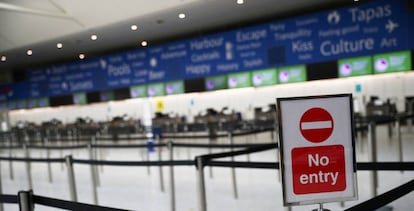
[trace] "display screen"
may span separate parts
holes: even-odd
[[[226,89],[227,87],[227,78],[224,74],[224,76],[219,76],[207,77],[205,81],[205,84],[206,90],[215,90]]]
[[[228,88],[237,88],[250,87],[251,85],[251,73],[249,72],[241,72],[243,73],[238,73],[228,74],[227,79],[228,84]]]
[[[362,56],[364,57],[360,57],[352,58],[342,59],[338,61],[338,76],[341,77],[347,77],[365,75],[372,74],[373,69],[372,66],[372,57],[370,56]]]
[[[173,81],[165,83],[165,91],[167,95],[175,94],[179,94],[184,93],[184,82],[181,80],[177,81]]]
[[[268,69],[252,71],[251,75],[252,81],[253,86],[257,86],[255,87],[262,86],[266,86],[273,85],[277,83],[277,74],[276,69],[270,68],[272,69]]]
[[[374,55],[373,59],[374,65],[375,74],[386,73],[394,72],[405,71],[411,70],[412,66],[411,59],[411,52],[409,51],[403,51],[399,52],[396,52],[384,54],[380,54]]]
[[[150,97],[161,96],[165,95],[164,83],[156,83],[152,84],[149,84],[147,87],[147,95]]]
[[[131,86],[130,89],[130,94],[131,98],[136,98],[147,97],[147,89],[146,85],[139,85],[137,86]]]
[[[77,105],[86,105],[87,103],[87,98],[85,93],[77,93],[73,95],[73,103]]]
[[[301,82],[306,81],[306,69],[305,65],[294,65],[296,66],[291,66],[279,68],[278,71],[278,82],[281,83]]]

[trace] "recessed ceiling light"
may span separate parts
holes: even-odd
[[[98,38],[96,34],[92,34],[94,35],[91,35],[91,40],[97,40],[97,38]]]
[[[81,54],[83,53],[79,54],[79,58],[82,59],[86,58],[85,57],[85,54]]]
[[[4,62],[7,60],[7,57],[3,55],[2,57],[1,55],[1,61]]]
[[[244,0],[238,0],[235,2],[239,5],[240,5],[244,4]]]
[[[144,40],[144,41],[141,42],[141,46],[146,47],[148,44],[148,42]]]
[[[182,13],[181,13],[177,16],[181,19],[184,19],[186,16],[186,14]]]
[[[57,43],[57,48],[59,49],[63,48],[63,44],[61,43]]]
[[[34,52],[30,49],[28,50],[27,50],[26,54],[27,52],[27,55],[31,56],[33,53]]]
[[[131,27],[131,31],[132,29],[134,31],[138,29],[138,26],[136,25],[131,25],[130,29]]]

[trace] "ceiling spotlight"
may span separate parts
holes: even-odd
[[[30,56],[34,53],[33,52],[30,48],[29,50],[26,51],[28,52],[26,52],[28,56]]]
[[[235,2],[239,5],[240,5],[244,4],[244,0],[238,0]]]
[[[141,46],[146,47],[148,44],[148,42],[144,40],[144,41],[141,42]]]
[[[85,57],[85,54],[79,54],[79,58],[82,59],[86,58]]]
[[[1,61],[4,62],[8,59],[7,58],[6,56],[1,56]]]
[[[186,14],[182,13],[181,13],[177,16],[181,19],[184,19],[186,16]]]
[[[63,44],[61,43],[57,43],[57,48],[59,49],[63,48]]]
[[[91,34],[91,40],[97,40],[98,36],[97,38],[97,35],[93,34],[92,36]]]
[[[132,29],[134,31],[138,29],[138,26],[136,25],[131,25],[130,29],[131,27],[131,31]]]

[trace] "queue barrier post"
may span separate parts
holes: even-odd
[[[18,197],[19,211],[34,211],[33,193],[31,190],[29,191],[19,191],[18,193]]]
[[[377,162],[377,151],[376,128],[376,123],[373,121],[371,121],[368,126],[369,134],[369,140],[368,138],[370,149],[370,159],[373,163]],[[373,197],[377,196],[378,178],[377,172],[378,171],[374,170],[371,173],[371,184],[372,192]]]
[[[234,167],[232,167],[231,170],[232,181],[234,197],[236,199],[238,199],[238,192],[236,176],[236,172]],[[233,136],[231,131],[229,131],[228,134],[228,138],[231,146],[235,143],[234,142]],[[234,162],[234,156],[231,156],[231,161]],[[231,147],[231,152],[232,150],[233,152],[233,147]]]
[[[28,182],[28,187],[29,189],[33,189],[33,185],[31,173],[31,165],[29,161],[26,161],[26,170]],[[23,146],[25,153],[25,158],[28,159],[30,158],[29,150],[27,145],[25,143]]]
[[[159,166],[159,170],[160,184],[160,188],[161,192],[165,192],[164,182],[163,171],[163,167],[161,166]],[[157,134],[156,136],[155,134],[156,142],[157,143],[160,145],[158,149],[158,160],[161,161],[162,161],[162,157],[161,146],[162,143],[161,142],[160,136]]]
[[[97,169],[95,165],[90,164],[91,178],[92,182],[92,186],[93,200],[95,205],[99,204],[98,203],[98,201],[97,186],[98,186],[97,181]],[[88,145],[89,153],[89,158],[90,160],[94,160],[93,149],[91,144]]]
[[[52,183],[53,181],[53,177],[51,168],[51,164],[49,161],[47,164],[48,173],[48,177],[49,183]],[[50,152],[49,148],[46,149],[46,154],[48,160],[50,157]],[[46,145],[47,147],[48,145],[48,138],[44,138],[44,142]]]
[[[1,161],[0,164],[0,196],[3,192],[2,189],[2,185],[1,170]],[[0,203],[0,211],[1,211],[5,210],[3,209],[4,207],[3,208],[3,203]]]
[[[198,181],[198,187],[199,205],[199,211],[207,211],[206,194],[205,186],[204,167],[203,157],[199,156],[197,157],[196,158],[196,162]]]
[[[76,184],[74,171],[73,166],[73,159],[71,155],[67,155],[66,157],[65,155],[65,161],[67,169],[68,177],[68,181],[70,196],[70,200],[77,202],[77,197]]]
[[[9,172],[10,180],[14,180],[14,173],[13,162],[11,159],[9,162]],[[12,137],[11,134],[9,138],[9,136],[5,136],[8,138],[9,144],[9,157],[12,158],[13,156],[12,141]]]
[[[174,171],[174,167],[172,164],[170,167],[170,175],[169,173],[170,179],[170,195],[171,211],[175,211],[176,210],[176,206],[175,189],[175,184]],[[169,141],[168,144],[169,154],[169,158],[172,163],[174,160],[173,142],[171,141]]]

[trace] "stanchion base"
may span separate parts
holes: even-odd
[[[314,211],[330,211],[330,210],[325,208],[323,209],[318,208],[316,209],[311,210]]]

